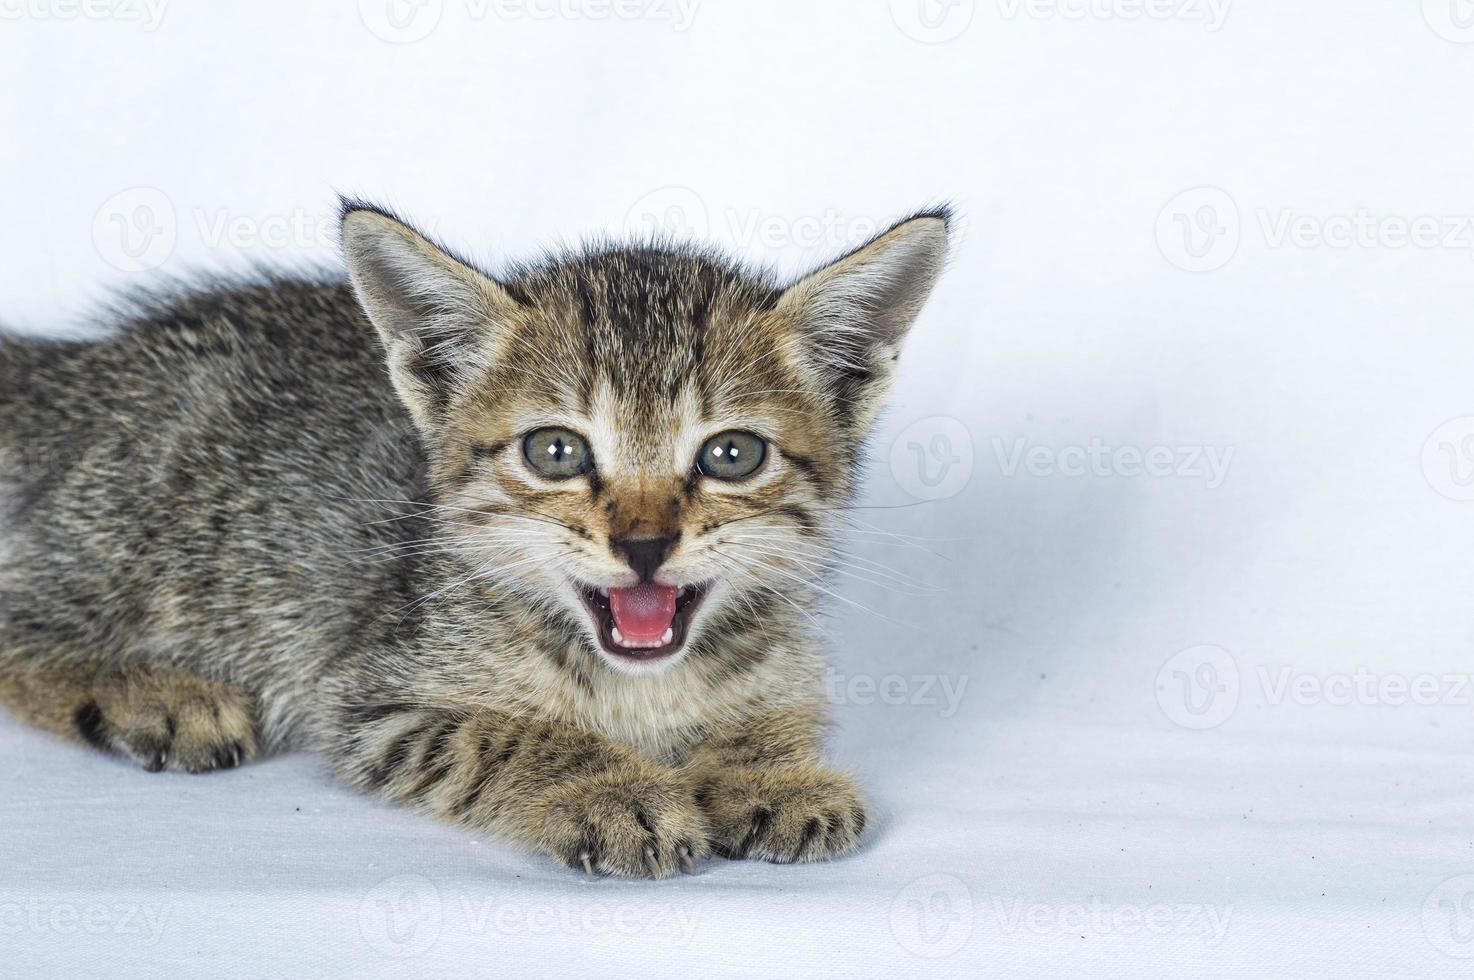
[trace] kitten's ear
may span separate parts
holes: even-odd
[[[805,276],[783,292],[775,309],[798,330],[799,366],[835,394],[861,427],[870,425],[886,393],[902,341],[943,269],[946,257],[950,211],[944,208],[905,219],[841,258]]]
[[[345,202],[340,237],[352,286],[358,300],[384,342],[392,384],[422,431],[432,430],[460,386],[494,359],[503,327],[519,303],[501,285],[440,248],[400,220],[371,207]]]

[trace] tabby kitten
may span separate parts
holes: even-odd
[[[318,747],[341,776],[364,790],[524,843],[586,873],[663,877],[710,853],[783,862],[825,859],[854,849],[866,822],[856,785],[822,761],[822,663],[813,625],[818,593],[864,439],[889,384],[900,343],[941,271],[949,213],[920,213],[786,288],[706,252],[660,244],[595,247],[490,275],[435,244],[384,209],[345,201],[341,229],[348,279],[273,276],[210,283],[135,301],[109,338],[89,341],[0,340],[0,475],[9,485],[0,569],[0,700],[30,722],[130,758],[149,770],[208,771],[291,746]]]

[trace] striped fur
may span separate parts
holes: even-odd
[[[786,288],[711,253],[666,244],[602,245],[488,275],[380,209],[349,201],[343,215],[348,278],[276,276],[200,283],[133,300],[110,314],[118,329],[99,341],[0,340],[0,483],[9,488],[0,566],[0,699],[26,720],[156,769],[207,770],[291,746],[320,749],[343,777],[366,791],[520,842],[588,872],[662,877],[711,853],[786,861],[822,859],[853,849],[865,827],[865,807],[852,780],[824,765],[820,645],[813,625],[863,440],[884,395],[901,340],[942,266],[946,212],[919,214]],[[633,583],[633,571],[611,541],[631,535],[672,539],[661,573],[706,590],[680,650],[649,664],[606,654],[576,583]],[[522,435],[546,424],[573,428],[593,446],[594,470],[566,483],[540,478],[521,456]],[[737,427],[767,439],[769,460],[742,484],[704,479],[692,467],[704,438]]]

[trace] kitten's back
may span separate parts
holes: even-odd
[[[395,514],[365,499],[414,500],[422,490],[423,458],[406,413],[389,390],[375,336],[343,282],[262,276],[252,280],[212,282],[130,302],[112,333],[97,340],[62,342],[7,335],[0,346],[0,464],[10,503],[0,560],[0,604],[14,624],[35,633],[50,656],[105,650],[114,658],[133,650],[159,660],[265,666],[286,653],[282,641],[321,657],[343,642],[368,609],[383,604],[395,569],[355,564],[355,555],[393,540],[405,528],[375,523]]]

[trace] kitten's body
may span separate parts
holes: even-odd
[[[812,629],[817,574],[879,389],[849,353],[818,386],[772,332],[795,295],[711,259],[676,249],[606,249],[547,263],[497,283],[439,251],[381,212],[350,208],[345,242],[355,283],[266,277],[183,292],[134,310],[111,338],[90,342],[0,341],[0,478],[9,484],[0,570],[0,698],[27,719],[157,767],[203,770],[289,745],[317,747],[355,784],[465,823],[502,832],[585,868],[657,876],[712,849],[784,860],[824,857],[854,846],[864,815],[851,783],[819,763],[821,663]],[[570,582],[626,586],[620,543],[660,533],[673,542],[659,569],[700,592],[689,634],[673,654],[643,659],[601,649]],[[749,487],[706,486],[665,449],[714,424],[768,426],[774,459]],[[565,486],[523,472],[519,435],[538,421],[576,418],[599,467]]]

